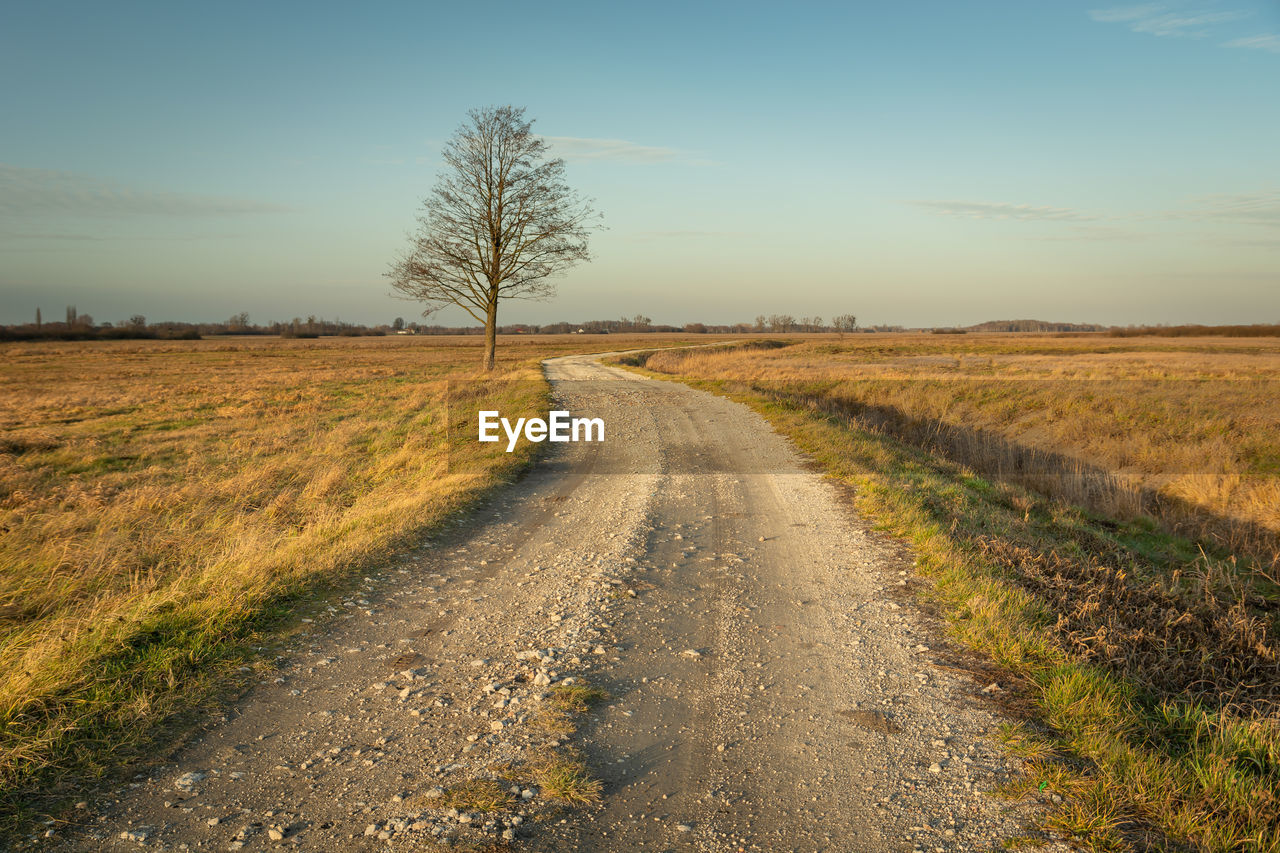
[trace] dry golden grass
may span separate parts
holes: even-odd
[[[156,722],[207,693],[220,670],[250,658],[243,639],[304,594],[345,579],[435,525],[484,489],[513,475],[532,455],[527,445],[508,455],[504,446],[475,442],[474,410],[481,403],[516,417],[546,411],[546,389],[537,360],[551,355],[634,345],[630,336],[561,336],[504,339],[495,376],[478,372],[480,338],[230,339],[208,341],[8,344],[0,348],[0,694],[0,818],[32,805],[32,793],[119,762]],[[646,334],[644,343],[673,340]]]
[[[533,769],[535,782],[542,789],[542,793],[549,798],[573,805],[579,805],[599,802],[603,788],[601,781],[591,776],[583,761],[575,755],[554,755],[535,765]]]
[[[740,381],[808,397],[811,404],[844,413],[998,475],[1017,475],[1022,482],[1122,517],[1163,514],[1175,527],[1190,524],[1184,505],[1241,524],[1186,532],[1206,533],[1273,563],[1277,555],[1249,527],[1280,534],[1280,342],[1275,339],[1112,338],[1100,336],[965,335],[859,335],[806,341],[782,348],[737,347],[655,353],[644,365],[650,369],[701,378]]]
[[[472,779],[447,789],[440,805],[446,808],[454,808],[461,811],[486,813],[500,811],[510,807],[515,801],[515,797],[505,785],[495,779]]]
[[[550,696],[546,701],[548,706],[557,711],[567,714],[583,714],[590,710],[591,706],[608,698],[608,694],[604,691],[578,679],[574,684],[568,685],[560,683],[554,686],[550,692]]]

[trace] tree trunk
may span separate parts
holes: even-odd
[[[484,362],[486,370],[493,370],[495,366],[496,338],[497,300],[493,298],[488,305],[485,333],[485,343]]]

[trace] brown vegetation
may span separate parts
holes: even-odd
[[[503,446],[475,442],[474,409],[479,402],[515,417],[546,413],[546,386],[537,362],[548,355],[599,348],[599,342],[566,335],[505,343],[497,375],[476,383],[477,338],[377,338],[8,344],[0,358],[0,627],[0,818],[52,804],[32,794],[55,794],[86,774],[101,772],[134,755],[158,722],[207,697],[280,626],[307,609],[309,596],[355,575],[432,528],[490,486],[514,475],[532,455],[527,444],[508,455]]]
[[[1269,340],[1213,341],[1112,340],[1102,337],[967,336],[959,340],[906,335],[869,337],[837,342],[808,342],[773,350],[752,347],[661,352],[645,360],[647,368],[705,378],[748,382],[759,392],[785,396],[925,447],[984,472],[1123,518],[1153,517],[1171,531],[1203,539],[1254,557],[1274,569],[1280,556],[1280,346]]]
[[[1204,337],[1209,336],[1238,337],[1280,337],[1280,324],[1262,324],[1209,326],[1193,324],[1174,326],[1149,326],[1114,328],[1108,331],[1112,336],[1121,337],[1153,336],[1166,337]]]

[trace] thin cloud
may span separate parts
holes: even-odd
[[[1168,212],[1172,218],[1189,219],[1206,222],[1217,222],[1254,225],[1270,228],[1280,228],[1280,190],[1208,195],[1191,199],[1187,208]]]
[[[1084,212],[1068,208],[998,202],[994,203],[952,200],[921,200],[910,203],[942,214],[976,219],[997,220],[1081,222],[1095,220],[1099,217]]]
[[[1272,34],[1262,34],[1254,36],[1239,38],[1223,43],[1222,47],[1260,50],[1280,54],[1280,35]]]
[[[1259,249],[1280,251],[1280,237],[1273,239],[1256,239],[1252,240],[1246,239],[1221,240],[1217,241],[1221,244],[1244,248],[1255,248]]]
[[[1088,15],[1096,22],[1127,24],[1132,31],[1162,37],[1204,38],[1210,34],[1209,28],[1215,25],[1239,20],[1248,17],[1248,13],[1240,11],[1199,11],[1185,10],[1157,4],[1146,4],[1091,10]]]
[[[95,216],[157,215],[182,217],[199,216],[226,216],[286,212],[287,208],[258,200],[177,192],[158,192],[134,189],[71,172],[36,169],[0,164],[0,214],[27,215],[49,213]]]
[[[668,147],[642,145],[625,140],[553,136],[544,136],[543,139],[553,148],[555,153],[566,159],[583,160],[600,160],[646,164],[675,161],[681,158],[681,152]]]

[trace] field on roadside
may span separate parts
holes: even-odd
[[[828,472],[853,487],[857,506],[887,530],[909,541],[918,557],[915,589],[944,616],[953,639],[988,662],[976,665],[984,682],[998,679],[1010,710],[1024,719],[1004,732],[1009,749],[1027,760],[1026,780],[1006,793],[1060,796],[1040,828],[1095,850],[1275,851],[1280,848],[1280,614],[1275,555],[1280,423],[1280,343],[1272,339],[1119,340],[1099,337],[865,335],[643,354],[621,362],[734,396],[755,407]]]
[[[546,388],[537,362],[552,355],[634,345],[628,336],[504,338],[495,375],[479,372],[479,338],[220,339],[190,342],[30,343],[0,347],[0,639],[0,820],[43,811],[77,781],[131,759],[161,721],[210,698],[307,597],[348,580],[426,532],[492,486],[514,476],[534,455],[527,442],[510,455],[501,446],[474,441],[475,423],[447,423],[474,410],[474,395],[512,417],[546,412]],[[675,340],[646,334],[645,345]]]
[[[1280,566],[1280,339],[1120,339],[1103,336],[861,335],[805,342],[781,348],[750,347],[655,354],[647,361],[648,368],[722,380],[748,381],[832,412],[844,414],[996,476],[1127,519],[1146,515],[1167,523],[1171,531],[1198,536],[1253,557],[1273,568]]]

